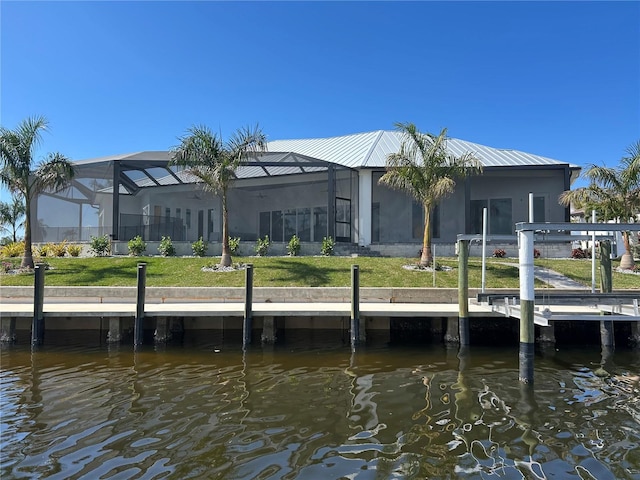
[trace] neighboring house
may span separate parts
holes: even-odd
[[[389,245],[405,245],[413,252],[422,241],[423,209],[404,193],[377,184],[385,169],[386,156],[399,150],[401,136],[395,131],[375,131],[328,138],[269,141],[268,151],[247,161],[237,170],[237,179],[229,193],[230,234],[249,242],[268,234],[272,242],[285,244],[296,233],[303,242],[321,242],[326,235],[339,242],[382,250]],[[175,241],[193,241],[202,236],[206,241],[219,242],[221,238],[220,201],[200,188],[188,174],[168,165],[170,152],[149,151],[76,162],[77,174],[72,186],[64,191],[39,197],[35,207],[39,225],[34,232],[34,241],[88,241],[91,235],[109,234],[114,240],[126,241],[138,235],[151,242],[168,235]],[[570,212],[556,201],[561,192],[568,190],[580,171],[578,166],[523,152],[493,148],[457,139],[448,139],[447,147],[454,155],[472,151],[484,166],[483,174],[458,181],[456,190],[437,207],[433,222],[434,243],[453,245],[459,233],[481,233],[483,207],[488,208],[490,235],[513,235],[515,222],[528,221],[528,197],[533,192],[535,222],[569,222]]]

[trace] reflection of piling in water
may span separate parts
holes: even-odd
[[[458,371],[457,380],[452,387],[456,392],[454,395],[455,410],[454,415],[458,422],[458,427],[466,431],[471,428],[471,423],[475,422],[480,416],[478,412],[473,410],[478,408],[478,404],[475,400],[473,393],[469,387],[467,375],[468,364],[470,359],[470,350],[468,346],[461,345],[457,355],[458,361]]]

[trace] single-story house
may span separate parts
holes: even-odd
[[[248,159],[237,171],[237,179],[229,193],[229,221],[230,235],[252,245],[258,237],[269,236],[274,245],[285,245],[295,233],[304,245],[320,241],[330,235],[336,242],[353,248],[377,250],[385,254],[401,253],[402,246],[413,255],[422,243],[423,209],[406,194],[377,183],[384,171],[387,155],[399,151],[401,133],[381,130],[336,137],[269,141],[267,151]],[[207,242],[220,243],[222,222],[219,199],[203,190],[186,171],[169,165],[170,151],[146,151],[74,162],[78,171],[72,185],[63,191],[41,195],[34,204],[36,223],[33,233],[34,242],[87,241],[93,236],[108,234],[116,243],[125,242],[137,235],[150,242],[158,241],[164,236],[170,236],[174,242],[192,242],[201,237]],[[493,235],[513,235],[515,223],[529,220],[529,194],[533,193],[535,222],[569,222],[570,210],[558,204],[558,197],[579,176],[580,166],[514,150],[494,148],[450,137],[446,147],[454,154],[473,153],[484,166],[484,173],[458,181],[455,191],[437,206],[433,219],[434,244],[453,246],[459,233],[481,233],[483,208],[488,208],[488,232]]]

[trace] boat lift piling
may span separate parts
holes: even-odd
[[[45,278],[45,265],[41,264],[36,264],[34,268],[34,308],[32,324],[32,345],[37,346],[42,344],[44,340],[44,315],[43,310]]]
[[[359,291],[360,287],[359,272],[359,265],[351,265],[351,305],[350,328],[350,340],[352,349],[356,348],[360,342],[360,308]]]
[[[252,334],[252,320],[253,314],[252,310],[253,296],[253,264],[247,264],[245,270],[245,298],[244,307],[243,330],[243,349],[245,349],[251,344]]]
[[[147,264],[141,261],[137,266],[137,285],[136,308],[136,313],[134,323],[134,346],[138,346],[143,344],[144,334],[144,318],[146,287],[146,268]]]
[[[459,265],[458,286],[458,293],[459,313],[458,317],[459,333],[459,342],[461,346],[469,345],[470,341],[469,334],[468,280],[468,267],[469,245],[469,240],[461,239],[458,242],[458,261]]]

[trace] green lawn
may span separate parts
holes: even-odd
[[[414,271],[403,269],[403,265],[416,264],[417,258],[336,257],[234,257],[234,262],[254,264],[254,286],[296,287],[301,286],[324,287],[350,286],[351,264],[358,264],[360,268],[360,282],[362,287],[434,287],[434,273],[427,271]],[[204,265],[218,262],[216,258],[171,257],[92,257],[88,258],[46,258],[51,268],[46,274],[46,286],[136,286],[136,264],[142,261],[147,262],[147,286],[243,286],[245,273],[241,271],[222,273],[201,271]],[[519,288],[518,268],[501,264],[505,262],[517,263],[517,259],[497,259],[491,258],[487,260],[486,288]],[[591,286],[591,260],[537,259],[536,265],[548,267],[582,283],[586,286]],[[457,258],[438,258],[438,265],[453,267],[451,271],[435,271],[435,286],[456,288],[458,283]],[[640,277],[613,272],[613,285],[615,289],[640,288]],[[481,258],[471,257],[469,261],[469,287],[476,288],[481,287]],[[8,275],[4,274],[0,277],[1,285],[23,286],[33,284],[33,274]],[[536,287],[541,287],[545,284],[536,280]]]

